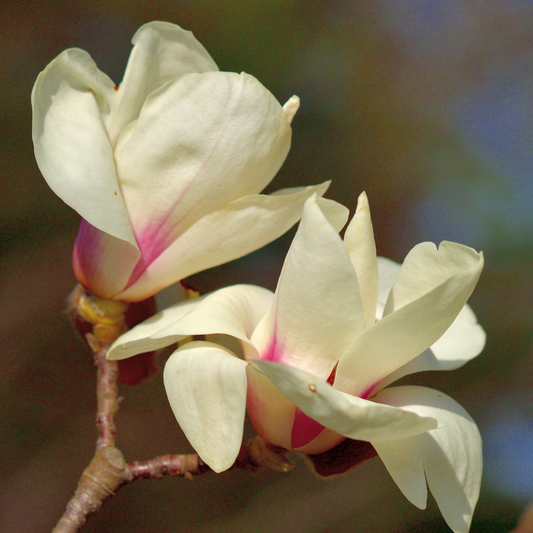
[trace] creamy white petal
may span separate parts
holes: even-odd
[[[32,92],[33,124],[33,137],[35,156],[40,169],[49,186],[65,202],[96,228],[136,246],[129,218],[115,172],[113,153],[106,130],[115,97],[114,84],[107,76],[98,70],[94,62],[86,52],[78,49],[68,49],[55,58],[38,77]]]
[[[255,355],[255,350],[249,339],[258,322],[271,306],[273,298],[273,293],[267,289],[251,285],[235,285],[218,290],[208,295],[185,316],[171,323],[153,334],[154,338],[174,337],[180,335],[200,335],[221,334],[231,336],[247,344],[247,348]]]
[[[349,253],[350,259],[357,274],[364,313],[364,327],[368,328],[375,323],[378,294],[378,271],[376,249],[368,199],[364,192],[359,196],[355,215],[345,231],[344,242]]]
[[[476,316],[467,304],[459,314],[448,330],[429,348],[420,355],[388,376],[380,383],[378,388],[382,388],[407,375],[430,370],[452,370],[460,367],[481,353],[485,345],[486,335],[483,329],[477,322]]]
[[[301,370],[282,364],[260,360],[249,360],[260,368],[282,393],[307,415],[329,429],[349,438],[374,442],[378,442],[394,439],[411,437],[438,427],[435,420],[432,416],[419,415],[405,410],[368,401],[336,390],[323,380]]]
[[[399,274],[386,302],[383,317],[418,299],[452,278],[470,273],[480,272],[483,266],[483,255],[469,247],[448,241],[442,241],[438,248],[432,242],[425,242],[417,245],[407,255],[401,267]]]
[[[218,67],[206,50],[196,39],[192,33],[168,22],[154,21],[141,26],[132,39],[133,49],[130,55],[124,76],[117,93],[117,100],[109,130],[109,136],[113,145],[124,127],[137,118],[148,95],[169,81],[188,73],[201,73],[211,71],[218,71]]]
[[[363,313],[357,278],[346,249],[335,229],[331,226],[322,212],[315,198],[310,198],[305,204],[303,216],[284,263],[276,291],[275,301],[268,314],[253,334],[252,340],[261,353],[261,359],[276,361],[299,368],[327,380],[342,354],[363,328]]]
[[[452,243],[442,243],[438,250],[430,243],[425,243],[412,250],[413,257],[417,256],[424,268],[423,273],[409,263],[406,270],[410,273],[400,280],[401,272],[395,285],[389,296],[384,318],[360,334],[340,360],[336,373],[335,388],[365,398],[381,380],[422,353],[440,338],[453,322],[465,304],[477,283],[483,267],[483,256],[470,248]],[[434,271],[434,280],[438,285],[432,284],[430,271]],[[417,288],[418,280],[428,293]],[[395,311],[387,315],[387,306]],[[395,292],[397,285],[401,290]]]
[[[290,147],[291,129],[284,111],[273,95],[252,76],[225,72],[209,72],[202,74],[187,74],[166,84],[148,97],[137,120],[125,128],[118,140],[115,155],[117,172],[136,237],[145,262],[151,263],[180,235],[203,216],[243,196],[259,193],[272,179],[284,161]]]
[[[425,416],[432,416],[440,423],[438,428],[411,438],[372,443],[387,469],[402,492],[416,506],[424,509],[426,497],[425,478],[444,518],[451,529],[456,533],[468,533],[474,509],[478,499],[481,481],[482,463],[481,439],[476,425],[466,411],[453,400],[441,392],[421,387],[408,386],[386,389],[377,394],[374,400]]]
[[[111,346],[107,354],[107,359],[114,360],[120,360],[128,358],[138,354],[156,350],[168,346],[181,340],[189,335],[171,334],[157,337],[153,337],[159,332],[165,329],[168,325],[178,321],[184,316],[196,305],[209,295],[205,295],[199,298],[188,300],[175,304],[168,308],[158,313],[129,330],[118,338]]]
[[[193,342],[180,347],[167,361],[164,371],[164,383],[169,403],[178,422],[191,444],[205,463],[209,465],[215,472],[221,472],[231,467],[238,455],[242,441],[245,413],[247,384],[246,375],[247,363],[234,356],[230,351],[212,343],[202,342]]]
[[[401,265],[385,257],[377,257],[378,275],[379,284],[378,293],[378,300],[376,312],[376,319],[379,320],[382,318],[384,308],[390,292],[396,280],[401,268]]]
[[[317,203],[325,217],[337,232],[340,232],[347,222],[349,215],[349,209],[336,201],[318,196],[317,199]],[[308,187],[292,187],[290,188],[285,188],[271,193],[271,196],[281,196],[288,195],[307,190],[310,188]],[[327,185],[328,188],[331,182],[330,180],[321,185]],[[321,194],[318,190],[316,194]]]
[[[135,283],[119,296],[125,299],[138,298],[142,299],[144,295],[190,275],[241,257],[267,244],[283,234],[300,219],[305,200],[315,193],[324,194],[330,182],[326,183],[317,186],[298,189],[294,194],[272,195],[250,195],[231,202],[219,209],[205,215],[174,242],[152,263]]]

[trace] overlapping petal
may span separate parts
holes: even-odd
[[[355,214],[345,232],[344,241],[357,275],[364,313],[364,327],[369,328],[375,321],[378,296],[378,289],[379,283],[376,250],[368,200],[364,191],[359,197]]]
[[[437,427],[436,420],[432,417],[393,407],[368,401],[336,390],[326,382],[307,372],[283,364],[261,360],[254,360],[254,362],[287,398],[307,415],[325,427],[352,439],[376,442],[411,437]]]
[[[45,177],[55,192],[84,218],[74,252],[74,267],[77,278],[88,289],[106,298],[141,300],[187,275],[236,258],[252,251],[276,238],[298,220],[306,193],[265,201],[254,197],[272,180],[288,153],[291,136],[290,123],[299,106],[299,100],[295,95],[282,107],[271,93],[250,75],[221,72],[207,52],[191,33],[169,23],[153,22],[142,26],[133,39],[133,48],[122,84],[118,87],[100,71],[87,53],[76,49],[67,50],[52,62],[38,78],[32,94],[34,117],[33,135],[37,161]],[[213,212],[211,223],[222,223],[218,237],[198,221]],[[180,257],[183,244],[190,246],[189,255],[194,258],[189,265],[172,266]],[[241,229],[238,239],[233,236],[239,223],[252,224],[256,230],[246,240]],[[317,188],[322,195],[327,185]],[[174,250],[162,257],[175,244]]]
[[[421,387],[410,386],[386,389],[375,395],[375,400],[424,416],[434,417],[439,423],[439,427],[411,438],[372,443],[387,469],[400,489],[411,502],[420,508],[426,508],[426,480],[443,516],[451,529],[456,533],[467,533],[479,494],[482,468],[481,439],[477,427],[466,411],[453,400],[441,392]]]
[[[254,333],[252,341],[259,350],[261,359],[276,361],[302,369],[327,380],[339,357],[363,328],[363,313],[357,278],[346,249],[336,231],[328,222],[315,199],[311,198],[305,204],[303,217],[286,258],[279,280],[274,304]]]
[[[148,95],[171,80],[189,73],[201,73],[211,71],[218,71],[218,67],[205,49],[196,39],[192,33],[168,22],[155,21],[146,24],[139,28],[132,39],[133,49],[130,55],[123,80],[118,89],[115,107],[109,129],[110,142],[114,145],[122,129],[128,124],[137,118]]]
[[[107,136],[107,128],[116,96],[113,82],[97,68],[94,62],[84,50],[68,49],[55,58],[38,77],[32,92],[33,124],[33,137],[35,156],[40,169],[48,184],[57,195],[93,226],[131,244],[136,246],[129,218],[115,172],[112,149]]]
[[[133,285],[120,293],[117,297],[129,300],[142,299],[148,290],[157,290],[187,276],[241,257],[265,245],[284,233],[297,222],[301,215],[306,199],[315,193],[322,195],[329,185],[329,181],[318,186],[302,188],[290,194],[290,189],[284,190],[285,194],[263,195],[251,195],[231,202],[204,216],[178,238],[158,257],[146,269]],[[340,203],[328,209],[338,218]]]
[[[120,360],[128,358],[141,353],[151,352],[178,342],[190,334],[170,334],[162,336],[156,336],[158,332],[166,330],[167,326],[174,323],[184,316],[195,306],[207,297],[207,294],[199,298],[184,301],[173,305],[156,314],[140,324],[131,329],[119,337],[110,347],[107,354],[107,358],[111,360]]]
[[[221,72],[209,72],[202,74],[187,74],[168,83],[148,96],[137,121],[131,123],[122,131],[115,150],[116,168],[138,243],[145,257],[151,247],[166,246],[202,216],[242,196],[259,193],[272,179],[285,159],[289,149],[291,135],[290,118],[272,94],[250,75]]]
[[[109,348],[108,359],[123,359],[143,352],[157,349],[174,343],[187,336],[196,335],[222,334],[231,336],[250,345],[249,337],[254,328],[270,307],[274,293],[261,287],[249,285],[236,285],[219,290],[196,299],[178,303],[168,308],[124,334]]]
[[[180,347],[167,361],[164,371],[164,383],[170,405],[177,420],[191,444],[203,460],[207,464],[216,472],[227,470],[234,462],[239,452],[242,441],[246,402],[246,369],[247,363],[233,355],[230,351],[212,343],[204,342],[193,342]]]
[[[413,260],[407,263],[406,273],[402,277],[403,267],[385,305],[384,318],[360,334],[341,359],[337,368],[335,388],[359,396],[365,396],[384,378],[422,353],[441,337],[453,322],[465,304],[477,283],[483,267],[483,256],[470,248],[453,243],[442,243],[438,249],[430,243],[424,243],[413,249],[410,254]],[[416,257],[424,268],[411,266]],[[422,288],[417,287],[419,281]]]
[[[478,324],[476,316],[467,303],[463,308],[448,330],[428,349],[411,361],[386,377],[379,384],[380,389],[407,375],[419,372],[433,370],[452,370],[460,367],[481,353],[485,345],[486,335],[482,327]]]

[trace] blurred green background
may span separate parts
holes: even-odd
[[[297,93],[303,102],[293,124],[293,146],[286,163],[267,191],[333,180],[328,196],[353,209],[359,192],[368,191],[379,254],[400,261],[418,241],[454,240],[485,251],[486,269],[470,302],[489,337],[483,354],[459,371],[415,376],[411,381],[437,388],[457,399],[478,422],[484,439],[485,466],[483,490],[471,530],[475,532],[509,532],[522,509],[533,497],[533,359],[532,354],[533,172],[533,2],[478,0],[157,0],[130,2],[123,0],[31,1],[3,3],[0,57],[4,73],[1,80],[0,311],[0,532],[35,533],[49,531],[60,516],[94,450],[94,368],[88,351],[69,326],[64,309],[66,297],[75,284],[70,261],[79,218],[48,189],[35,164],[31,140],[30,92],[37,74],[63,49],[76,46],[88,51],[102,70],[119,83],[131,48],[130,39],[139,25],[159,18],[192,30],[223,70],[253,73],[282,103]],[[419,511],[405,500],[377,458],[344,476],[326,481],[317,479],[301,460],[290,474],[232,472],[222,475],[207,475],[190,482],[183,479],[140,481],[121,490],[85,528],[85,532],[262,532],[307,533],[448,531],[431,497],[427,511]],[[159,454],[185,452],[191,449],[171,415],[159,375],[147,383],[121,390],[124,400],[118,417],[119,445],[128,460],[143,460]],[[291,235],[246,258],[193,277],[189,282],[203,291],[238,282],[251,282],[274,288]]]

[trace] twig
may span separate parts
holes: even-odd
[[[98,511],[104,502],[118,491],[121,486],[136,480],[160,478],[166,475],[181,476],[189,479],[212,470],[195,454],[159,456],[147,461],[126,463],[121,452],[115,445],[116,429],[114,418],[119,408],[118,385],[118,363],[106,359],[107,350],[114,339],[125,330],[125,315],[127,303],[105,300],[86,293],[79,286],[70,297],[69,313],[74,324],[92,348],[97,369],[97,405],[96,424],[98,432],[95,455],[81,476],[78,486],[65,511],[52,533],[76,533],[85,522],[88,516]],[[233,468],[241,468],[253,471],[266,467],[287,471],[294,465],[286,459],[284,450],[267,444],[258,437],[243,445]]]
[[[107,349],[104,348],[99,350],[94,356],[97,369],[97,410],[96,423],[98,431],[98,439],[96,445],[97,448],[115,445],[116,429],[114,417],[119,408],[118,389],[117,383],[118,373],[118,362],[107,360],[106,357]]]

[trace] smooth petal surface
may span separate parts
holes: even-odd
[[[115,172],[112,148],[107,135],[106,125],[109,121],[115,96],[114,84],[107,76],[98,70],[94,62],[85,51],[77,49],[68,49],[55,58],[38,77],[32,92],[33,124],[33,137],[35,156],[39,167],[48,184],[59,197],[96,228],[136,246],[129,218]]]
[[[425,508],[426,502],[425,478],[446,522],[455,533],[468,533],[474,509],[479,495],[482,467],[481,439],[476,425],[462,407],[443,393],[431,389],[410,386],[387,389],[377,394],[375,400],[416,413],[422,416],[432,416],[440,422],[438,428],[411,438],[372,443],[387,469],[402,492],[413,504],[421,508]]]
[[[389,295],[401,269],[401,265],[387,258],[381,257],[377,257],[378,275],[378,280],[379,284],[378,291],[378,300],[376,312],[376,319],[379,320],[383,317],[383,311]]]
[[[368,199],[364,192],[359,196],[355,215],[345,231],[344,242],[349,253],[350,259],[357,274],[364,313],[364,327],[368,328],[375,322],[379,287],[376,249]]]
[[[153,338],[162,338],[183,335],[200,335],[219,334],[228,335],[238,339],[247,344],[255,356],[255,351],[249,340],[252,332],[261,318],[267,311],[273,301],[273,293],[261,287],[250,285],[235,285],[218,290],[208,295],[184,317],[167,324],[165,328],[153,333]]]
[[[82,218],[73,251],[73,269],[79,283],[87,289],[101,297],[111,299],[121,292],[126,285],[140,257],[140,251],[129,243],[115,237],[96,228]]]
[[[272,179],[284,161],[290,148],[291,130],[286,113],[271,93],[250,75],[221,72],[208,72],[203,74],[188,74],[170,82],[150,95],[145,102],[138,119],[123,130],[118,140],[115,155],[117,173],[139,247],[142,253],[142,262],[136,270],[138,277],[182,234],[203,216],[222,207],[227,203],[247,195],[259,193]],[[135,272],[130,284],[136,281]]]
[[[205,342],[192,342],[181,347],[168,359],[164,371],[164,383],[170,405],[177,420],[191,444],[203,460],[207,464],[216,472],[221,472],[231,467],[238,455],[242,441],[246,401],[246,363],[218,345]]]
[[[305,205],[301,222],[285,260],[276,291],[275,301],[268,314],[255,331],[252,340],[261,353],[261,359],[279,362],[302,369],[326,380],[340,357],[363,327],[363,313],[356,274],[350,261],[347,251],[335,229],[331,226],[322,212],[315,198],[310,198]]]
[[[379,383],[379,388],[383,388],[404,376],[419,372],[433,370],[452,370],[460,367],[481,353],[485,345],[486,335],[483,329],[478,323],[475,315],[469,306],[466,304],[448,330],[433,345],[420,355],[385,378]]]
[[[250,364],[246,367],[248,382],[247,405],[247,413],[256,433],[267,442],[290,450],[292,446],[291,435],[295,417],[296,406],[275,386],[257,366]]]
[[[349,438],[368,441],[373,443],[394,439],[411,437],[437,427],[437,421],[430,416],[420,415],[404,410],[365,400],[336,390],[324,381],[308,373],[286,365],[262,360],[252,360],[256,364],[284,395],[307,415],[325,427]]]
[[[118,90],[116,103],[109,129],[109,137],[113,145],[124,127],[137,118],[148,95],[171,80],[189,73],[201,73],[211,71],[218,71],[218,67],[203,46],[197,41],[192,32],[184,30],[177,25],[166,22],[156,21],[143,25],[135,34],[132,40],[134,46],[129,58],[124,77]]]
[[[177,321],[184,316],[195,306],[209,295],[205,295],[199,298],[184,301],[176,304],[156,314],[140,324],[131,329],[119,337],[111,346],[107,354],[107,359],[114,360],[120,360],[128,358],[138,354],[154,351],[180,341],[188,335],[172,334],[156,337],[154,336],[171,324]]]
[[[292,195],[287,188],[283,195],[252,195],[233,201],[203,217],[172,244],[152,263],[135,283],[118,296],[123,299],[143,299],[147,293],[154,292],[176,281],[190,275],[241,257],[267,244],[283,234],[299,220],[306,199],[315,193],[324,194],[330,184],[327,182],[317,186],[297,189]],[[339,209],[335,207],[335,218],[339,219]]]
[[[463,291],[468,293],[468,288],[471,284],[470,278],[474,277],[476,283],[483,265],[483,256],[469,247],[455,243],[444,241],[437,247],[432,243],[428,242],[422,243],[414,247],[405,258],[395,283],[388,297],[384,310],[383,317],[426,295],[442,284],[447,283],[451,279],[458,278],[458,282],[466,282],[466,287]]]
[[[403,267],[389,296],[382,319],[359,335],[340,360],[336,373],[335,388],[354,395],[366,397],[381,380],[422,353],[441,337],[454,321],[474,289],[483,268],[483,256],[468,247],[452,243],[442,243],[438,250],[432,243],[424,243],[413,249],[410,255],[412,259],[407,262],[407,274],[402,276]],[[413,265],[415,260],[425,267],[421,270]],[[419,284],[428,292],[424,293]]]

